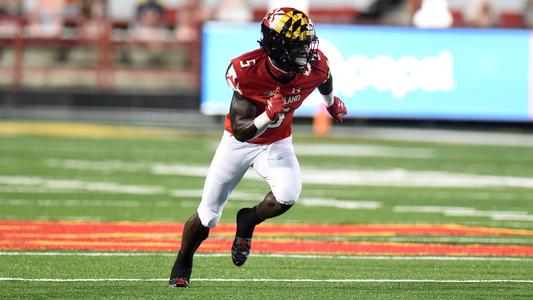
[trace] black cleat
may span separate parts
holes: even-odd
[[[247,259],[250,252],[251,244],[251,238],[244,238],[236,237],[234,241],[231,250],[233,264],[237,266],[241,266],[244,264]]]
[[[184,288],[189,286],[192,271],[192,267],[184,267],[180,265],[180,260],[182,257],[181,252],[180,252],[172,270],[168,286],[170,288]]]
[[[185,288],[189,286],[189,278],[181,277],[180,278],[170,279],[168,287],[171,288]]]

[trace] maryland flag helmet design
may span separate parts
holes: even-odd
[[[281,68],[287,71],[296,73],[305,71],[307,65],[311,60],[315,59],[318,47],[318,39],[315,33],[314,26],[310,18],[304,13],[296,9],[287,7],[275,9],[267,14],[263,19],[261,25],[261,38],[259,42],[262,49],[268,53],[269,57],[275,61]]]

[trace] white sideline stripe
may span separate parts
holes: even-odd
[[[346,255],[334,255],[278,254],[266,254],[257,253],[250,255],[254,257],[273,257],[282,258],[305,259],[330,259],[353,260],[411,260],[415,261],[419,260],[424,261],[430,260],[441,261],[533,261],[533,257],[486,257],[464,256],[380,256]],[[143,257],[152,256],[175,257],[177,253],[161,252],[146,252],[142,253],[134,252],[31,252],[1,251],[0,256],[76,256],[99,257]],[[227,257],[229,253],[196,253],[195,257]]]
[[[499,279],[477,280],[436,279],[299,279],[281,279],[259,278],[194,278],[193,281],[214,282],[283,282],[306,283],[533,283],[533,280],[513,280]],[[18,281],[41,282],[114,282],[118,281],[129,282],[165,282],[169,280],[165,278],[0,278],[0,281]]]

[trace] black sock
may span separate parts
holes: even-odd
[[[194,213],[187,221],[184,227],[181,242],[181,246],[174,264],[171,271],[171,280],[180,277],[190,278],[193,262],[193,257],[196,251],[201,244],[209,235],[209,228],[202,225],[201,221],[197,213]]]
[[[186,277],[184,278],[190,278],[192,270],[193,257],[192,255],[188,257],[183,255],[181,251],[180,250],[177,257],[171,272],[170,280],[171,279]]]
[[[237,227],[236,236],[243,238],[251,238],[256,225],[264,221],[257,213],[257,207],[255,206],[251,208],[244,208],[240,210],[237,214]]]

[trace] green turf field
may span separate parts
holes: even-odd
[[[190,288],[183,290],[168,290],[165,282],[174,259],[172,252],[106,251],[57,250],[52,246],[39,249],[19,249],[3,247],[11,238],[0,230],[0,295],[2,299],[95,298],[140,298],[233,299],[237,298],[298,299],[356,299],[360,298],[395,299],[470,299],[533,298],[533,255],[500,257],[443,255],[421,257],[401,254],[386,256],[371,253],[339,256],[329,254],[308,256],[257,254],[241,268],[232,266],[229,253],[203,254],[196,259]],[[316,138],[306,135],[296,135],[294,139],[304,178],[304,185],[300,203],[281,217],[268,221],[274,223],[376,224],[445,224],[473,226],[498,230],[511,229],[517,234],[498,235],[383,235],[309,236],[304,240],[420,244],[520,246],[533,254],[533,147],[474,145],[393,141],[347,138]],[[0,220],[112,222],[118,221],[182,223],[196,210],[206,171],[219,139],[219,133],[198,135],[180,133],[148,136],[71,137],[32,135],[31,131],[24,134],[0,134]],[[268,190],[268,186],[250,175],[241,182],[225,209],[221,223],[232,223],[239,207],[255,205]]]

